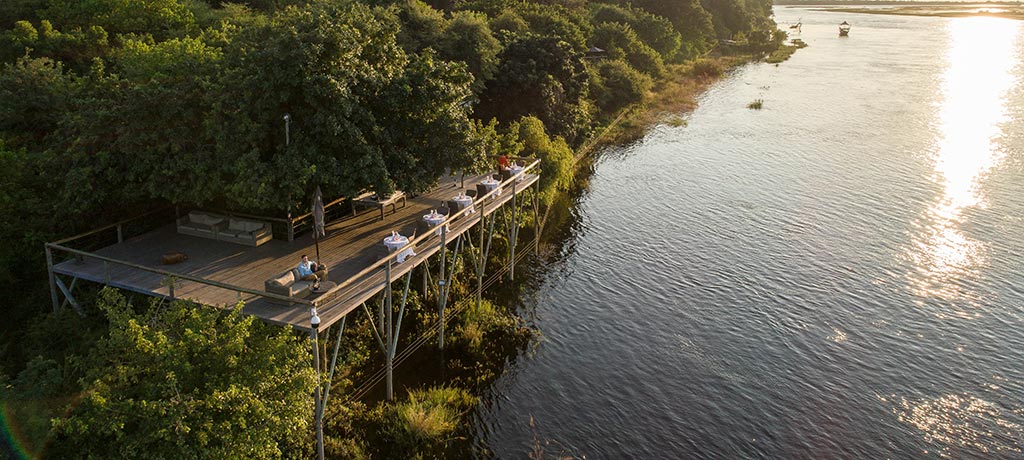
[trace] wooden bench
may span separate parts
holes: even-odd
[[[356,197],[352,198],[351,203],[353,216],[356,215],[356,205],[371,207],[376,207],[380,210],[381,220],[384,220],[385,208],[388,205],[392,205],[393,213],[397,212],[397,203],[400,198],[405,208],[406,202],[406,197],[403,191],[395,191],[390,196],[382,198],[373,192],[366,192]]]

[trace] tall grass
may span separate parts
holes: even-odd
[[[702,78],[716,78],[720,76],[724,73],[725,69],[723,65],[717,61],[705,59],[700,59],[693,63],[690,72],[691,76]]]
[[[466,389],[447,387],[434,387],[427,389],[410,391],[408,399],[392,406],[390,421],[387,427],[388,435],[391,441],[392,453],[407,458],[412,458],[438,455],[460,427],[460,422],[465,413],[478,402]]]
[[[763,106],[763,100],[761,99],[756,99],[748,104],[747,107],[748,109],[757,110],[761,110]]]

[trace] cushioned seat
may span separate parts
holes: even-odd
[[[264,222],[235,218],[229,218],[226,229],[219,231],[217,238],[218,240],[252,246],[258,246],[268,241],[272,238],[272,233],[269,224]]]
[[[200,237],[216,239],[219,231],[226,228],[225,219],[223,216],[199,211],[191,211],[185,216],[177,220],[177,229],[178,233]]]
[[[271,293],[292,297],[298,297],[307,295],[314,283],[313,281],[303,281],[299,275],[298,269],[294,268],[278,274],[271,278],[265,281],[265,291]]]

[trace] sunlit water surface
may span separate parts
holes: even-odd
[[[684,127],[657,127],[642,142],[603,154],[588,189],[578,201],[558,260],[540,273],[522,308],[544,337],[510,367],[478,409],[478,442],[499,458],[522,459],[535,449],[590,458],[744,458],[827,459],[936,458],[1024,459],[1024,106],[1022,22],[989,18],[935,18],[840,14],[793,8],[776,8],[779,23],[803,22],[801,38],[811,45],[780,66],[752,63],[710,89]],[[849,38],[838,38],[836,25],[844,19],[854,24]],[[745,108],[754,99],[764,99],[763,111]]]

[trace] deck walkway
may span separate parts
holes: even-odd
[[[193,300],[206,305],[231,306],[244,300],[243,312],[273,323],[305,330],[309,328],[309,303],[291,305],[259,295],[264,289],[264,281],[279,273],[296,266],[302,253],[314,257],[315,252],[312,234],[301,235],[291,242],[274,240],[255,248],[176,233],[175,224],[171,224],[90,253],[116,262],[111,262],[87,256],[56,263],[53,268],[56,273],[158,297],[172,297],[168,280],[166,275],[124,265],[119,261],[194,278],[200,278],[221,284],[226,287],[175,278],[173,297]],[[461,185],[449,181],[429,192],[408,200],[407,204],[381,221],[377,209],[366,210],[355,216],[328,223],[325,237],[320,240],[320,259],[329,266],[329,280],[342,288],[317,300],[322,329],[329,326],[385,288],[384,268],[364,274],[358,280],[352,279],[388,255],[381,240],[393,230],[409,236],[422,216],[459,192]],[[393,266],[391,276],[394,281],[440,250],[439,236],[433,235],[416,246],[417,255]],[[482,218],[478,212],[460,217],[449,223],[448,243],[480,222]],[[487,199],[486,214],[512,200],[512,181],[504,181],[503,194]],[[179,264],[166,266],[160,264],[162,254],[173,251],[185,253],[189,259]],[[523,174],[522,180],[514,185],[517,194],[528,189],[538,181],[537,174]],[[466,188],[472,188],[485,176],[465,177]],[[248,293],[239,292],[230,287],[244,288]]]

